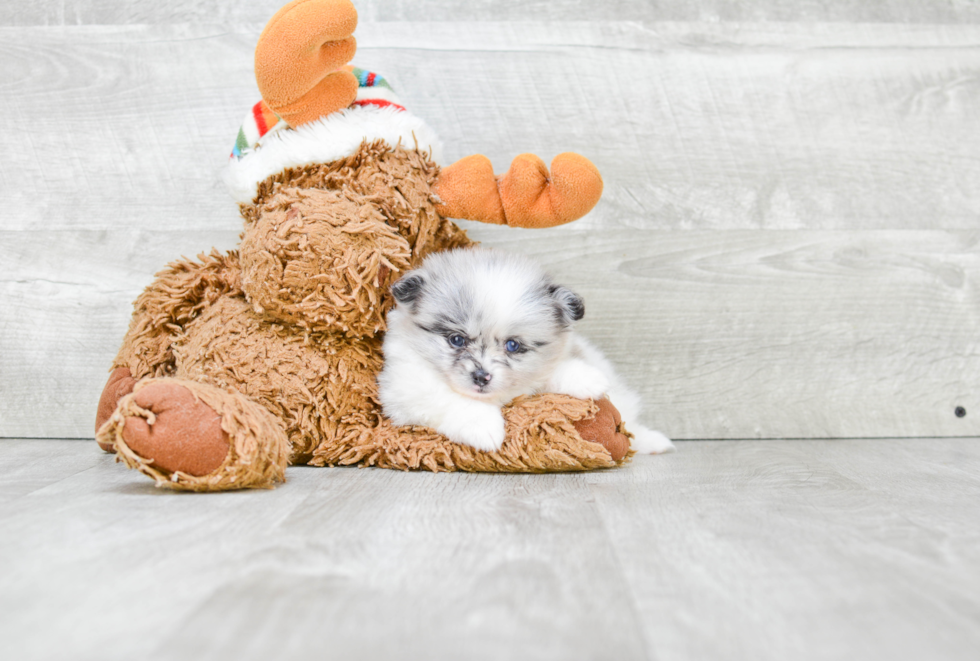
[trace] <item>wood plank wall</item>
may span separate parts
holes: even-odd
[[[969,2],[765,0],[500,2],[449,0],[359,1],[358,64],[388,76],[408,106],[441,133],[446,164],[469,153],[485,152],[502,172],[514,155],[529,150],[547,159],[568,149],[588,155],[605,175],[606,193],[592,215],[570,226],[535,232],[464,224],[474,237],[493,245],[531,253],[587,299],[588,314],[582,325],[644,395],[650,424],[677,438],[792,438],[980,435],[980,4]],[[91,437],[95,404],[130,315],[131,301],[169,259],[236,244],[240,221],[219,174],[245,111],[258,97],[251,71],[255,39],[280,2],[52,0],[0,8],[0,196],[0,437]]]

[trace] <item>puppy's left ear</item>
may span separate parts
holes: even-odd
[[[567,324],[577,321],[583,318],[585,313],[585,305],[582,298],[570,290],[562,286],[557,285],[553,285],[549,288],[549,292],[555,301],[557,309],[563,321]]]
[[[417,273],[408,273],[397,281],[391,287],[392,295],[399,304],[410,305],[420,298],[425,281],[423,277]]]

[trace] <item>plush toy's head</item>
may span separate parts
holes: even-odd
[[[487,157],[475,155],[442,169],[436,163],[441,150],[437,136],[425,122],[407,110],[383,76],[347,65],[357,47],[352,35],[358,19],[350,0],[293,0],[269,21],[256,48],[256,76],[263,98],[247,116],[236,142],[225,178],[247,221],[241,248],[242,287],[256,312],[314,331],[342,332],[350,336],[370,335],[384,328],[384,314],[390,305],[388,286],[400,273],[417,265],[428,252],[469,245],[466,235],[447,219],[460,218],[524,227],[545,227],[568,222],[588,213],[600,197],[603,183],[594,165],[578,154],[561,154],[553,160],[551,171],[535,155],[518,155],[507,174],[496,178]]]
[[[264,183],[256,203],[244,206],[246,226],[240,249],[242,288],[256,312],[313,331],[341,332],[350,337],[371,335],[384,328],[384,316],[391,304],[390,285],[401,273],[414,267],[430,252],[469,245],[465,233],[437,213],[431,189],[439,169],[419,151],[394,148],[380,141],[361,145],[353,155],[334,163],[306,166],[299,177],[289,171]]]

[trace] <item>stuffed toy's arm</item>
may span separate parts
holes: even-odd
[[[442,216],[520,227],[533,228],[550,227],[570,222],[583,216],[593,208],[601,196],[603,183],[597,168],[585,157],[570,152],[560,154],[553,159],[550,173],[542,160],[533,154],[523,154],[516,157],[507,173],[499,177],[495,176],[489,159],[482,155],[468,156],[443,169],[434,188],[441,202],[436,208]]]

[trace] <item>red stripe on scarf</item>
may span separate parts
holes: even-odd
[[[354,101],[354,105],[362,106],[371,105],[375,105],[379,107],[392,107],[397,109],[400,111],[406,111],[406,108],[398,104],[388,101],[380,99],[366,99],[362,100],[358,100]]]
[[[260,137],[264,136],[267,132],[269,127],[267,126],[263,111],[264,101],[259,101],[253,108],[253,115]]]

